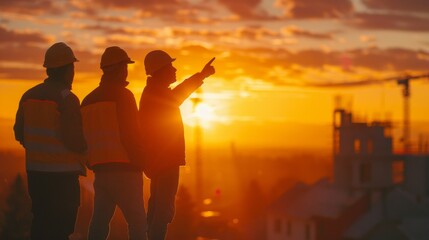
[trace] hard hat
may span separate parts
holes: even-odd
[[[125,63],[129,64],[130,63],[134,63],[127,54],[122,48],[115,46],[110,47],[106,48],[101,58],[100,64],[100,68],[102,69],[106,67],[120,63]]]
[[[144,61],[146,73],[147,75],[151,75],[158,70],[167,65],[175,60],[175,58],[171,58],[167,53],[161,50],[156,50],[149,52],[146,56]]]
[[[78,61],[75,56],[71,48],[64,43],[63,42],[59,42],[54,44],[49,48],[48,49],[45,54],[45,58],[43,66],[47,68],[55,68],[63,66]]]

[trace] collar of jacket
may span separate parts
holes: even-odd
[[[48,77],[44,81],[44,83],[55,86],[62,88],[65,88],[70,90],[72,89],[71,84],[67,83],[66,83],[64,79]]]
[[[118,81],[118,79],[114,77],[108,76],[110,75],[103,74],[100,81],[100,86],[107,86],[107,85],[111,86],[126,87],[129,83],[129,82],[125,80],[123,81]]]

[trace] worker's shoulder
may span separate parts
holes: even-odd
[[[45,89],[43,82],[32,87],[25,92],[22,97],[23,99],[28,98],[32,98],[36,96],[41,94]]]
[[[90,93],[83,98],[82,103],[82,107],[87,105],[95,103],[100,101],[104,101],[105,96],[109,95],[107,94],[102,92],[100,88],[101,87],[96,87],[98,88],[93,89]]]
[[[64,104],[71,105],[76,105],[80,106],[80,101],[78,97],[69,89],[64,89],[59,92],[60,96],[60,102],[63,102]]]
[[[30,99],[50,101],[54,102],[60,105],[76,105],[76,104],[80,105],[79,99],[69,88],[65,87],[52,86],[45,83],[41,83],[27,90],[23,95],[20,102],[24,102]]]
[[[118,98],[121,100],[126,101],[133,100],[135,101],[134,95],[132,91],[127,88],[119,88],[118,91]]]
[[[133,95],[132,91],[129,89],[125,87],[120,87],[122,88],[117,88],[117,89],[120,94],[125,94],[123,95],[129,96]]]

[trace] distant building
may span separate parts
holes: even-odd
[[[282,239],[299,240],[352,240],[429,239],[429,154],[420,152],[409,154],[397,154],[393,152],[392,126],[391,122],[374,122],[370,123],[353,121],[352,114],[343,109],[336,109],[334,113],[333,130],[333,158],[334,162],[333,181],[323,179],[311,185],[298,184],[284,194],[271,205],[267,213],[267,240],[278,240]]]
[[[348,228],[343,234],[341,239],[350,240],[394,240],[399,239],[420,240],[424,240],[428,239],[429,233],[429,210],[427,204],[416,202],[414,196],[410,193],[398,187],[390,191],[383,197],[373,202],[370,208],[366,211],[352,224]]]
[[[283,195],[272,205],[268,214],[268,235],[267,239],[272,240],[288,239],[295,240],[306,239],[304,240],[327,239],[332,240],[337,239],[341,239],[342,234],[352,222],[353,222],[365,211],[369,208],[369,200],[366,194],[358,192],[351,194],[338,188],[333,185],[325,178],[310,186],[300,183]]]

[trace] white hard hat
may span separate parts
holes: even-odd
[[[49,48],[48,49],[45,54],[45,58],[43,66],[47,68],[55,68],[63,66],[78,61],[75,56],[71,48],[64,43],[63,42],[59,42],[54,44]]]
[[[155,72],[167,65],[175,60],[175,58],[171,58],[170,55],[165,52],[161,50],[155,50],[148,53],[145,58],[144,61],[146,73],[147,75],[151,75]]]
[[[122,48],[115,46],[110,47],[106,48],[101,58],[100,64],[100,68],[102,69],[106,67],[114,65],[120,63],[125,63],[129,64],[130,63],[135,63],[130,58],[126,52]]]

